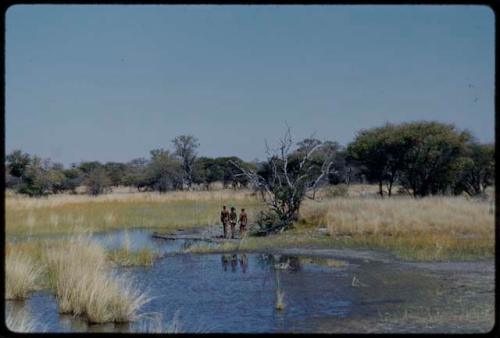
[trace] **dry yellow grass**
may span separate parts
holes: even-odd
[[[5,320],[6,327],[13,332],[19,333],[38,332],[42,332],[46,331],[42,328],[38,322],[28,311],[24,310],[25,311],[12,311],[7,313]]]
[[[419,199],[403,196],[390,198],[358,198],[350,197],[325,199],[318,201],[305,201],[300,212],[300,218],[293,230],[280,234],[264,237],[249,237],[237,243],[230,242],[219,245],[200,245],[191,247],[187,251],[193,253],[228,252],[235,251],[250,251],[300,246],[331,247],[348,246],[389,250],[401,258],[421,260],[445,260],[449,259],[460,260],[490,258],[494,257],[494,214],[491,202],[460,197],[430,197]],[[322,235],[317,228],[324,228],[328,236]]]
[[[71,313],[78,316],[85,316],[91,323],[118,322],[126,322],[134,319],[136,312],[148,299],[144,294],[136,290],[124,278],[111,275],[106,259],[106,253],[103,248],[84,239],[80,238],[68,242],[60,248],[49,250],[47,254],[47,266],[55,291],[61,313]]]
[[[115,229],[134,228],[151,228],[165,230],[180,227],[184,228],[218,223],[220,207],[224,204],[229,206],[244,207],[253,209],[262,207],[262,203],[248,190],[221,190],[217,191],[202,191],[192,192],[184,191],[161,194],[155,193],[115,193],[94,197],[83,195],[71,195],[67,194],[55,195],[44,198],[32,198],[20,196],[6,197],[6,229],[7,235],[30,235],[68,233],[80,233],[88,231],[103,231]]]
[[[363,246],[388,249],[402,257],[416,259],[464,259],[494,256],[494,220],[493,189],[489,189],[489,200],[484,201],[459,197],[430,197],[419,199],[401,196],[381,199],[376,197],[377,187],[372,185],[351,185],[347,197],[327,198],[322,190],[318,194],[320,201],[305,201],[302,206],[296,230],[266,238],[249,238],[238,244],[225,244],[217,248],[202,247],[192,248],[191,252],[247,250],[307,244]],[[132,228],[147,228],[161,231],[219,223],[219,213],[221,205],[245,207],[251,216],[251,223],[255,218],[256,213],[264,207],[262,202],[248,190],[227,190],[213,191],[172,192],[164,194],[148,193],[116,193],[96,197],[72,195],[58,195],[45,198],[32,198],[13,196],[6,198],[6,225],[7,235],[73,233]],[[314,228],[323,227],[329,231],[330,237],[314,235]],[[116,252],[114,257],[118,261],[127,256],[128,252]],[[147,254],[132,253],[142,259],[147,260]]]
[[[301,211],[302,223],[327,227],[329,233],[333,239],[348,244],[378,247],[391,249],[402,257],[424,259],[483,257],[494,257],[494,217],[490,203],[458,197],[431,197],[420,199],[398,197],[396,198],[340,198],[327,200],[320,202],[305,202]]]
[[[60,312],[81,316],[93,323],[116,322],[123,322],[134,320],[138,310],[148,299],[146,295],[135,288],[124,275],[117,276],[112,274],[107,255],[103,247],[90,241],[88,237],[80,236],[69,240],[53,241],[49,242],[33,241],[21,243],[7,243],[7,262],[13,257],[14,269],[6,269],[6,283],[19,288],[22,284],[22,290],[30,290],[42,287],[47,287],[54,291],[58,302]],[[41,267],[39,272],[33,273],[33,266]],[[27,277],[41,276],[43,280],[38,279],[32,280]],[[28,272],[21,274],[17,271]],[[24,284],[18,281],[22,280]],[[28,266],[25,262],[29,262]]]
[[[135,251],[124,248],[108,251],[108,257],[110,261],[117,265],[122,266],[148,266],[152,265],[154,261],[157,257],[149,248],[145,248]]]
[[[27,297],[29,292],[36,290],[42,270],[39,266],[37,266],[35,261],[27,255],[23,253],[12,253],[6,256],[5,267],[6,271],[5,288],[5,299],[23,299]]]

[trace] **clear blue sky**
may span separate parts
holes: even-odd
[[[272,145],[284,131],[287,122],[297,142],[315,131],[318,138],[335,140],[344,145],[351,141],[358,130],[392,122],[426,119],[454,123],[461,129],[468,128],[482,142],[493,142],[494,135],[494,13],[487,7],[473,6],[125,6],[20,5],[9,8],[6,17],[6,152],[18,149],[67,164],[83,160],[126,161],[139,157],[149,157],[149,150],[160,147],[171,148],[171,140],[179,134],[194,134],[200,141],[199,155],[214,156],[236,155],[246,160],[264,159],[264,138]]]

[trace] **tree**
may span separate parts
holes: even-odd
[[[46,171],[46,175],[49,185],[50,192],[56,194],[65,190],[65,184],[66,178],[62,170],[58,169],[60,167],[56,166],[55,168],[52,168]]]
[[[50,191],[50,182],[46,173],[42,166],[42,160],[39,156],[34,156],[30,159],[30,163],[25,167],[22,178],[23,180],[21,184],[19,185],[18,192],[32,196],[40,196],[47,195]]]
[[[401,171],[401,183],[403,187],[412,192],[414,197],[423,197],[431,194],[446,193],[453,185],[460,170],[460,163],[461,159],[465,153],[467,143],[471,138],[470,133],[466,131],[458,132],[454,125],[435,122],[421,121],[423,122],[403,123],[399,128],[399,133],[398,137],[406,146],[406,150],[404,153],[404,165]]]
[[[209,190],[211,183],[217,181],[217,179],[213,180],[214,178],[212,174],[212,168],[214,167],[215,163],[214,159],[206,157],[201,157],[195,160],[193,171],[193,183],[199,184],[203,184],[206,190]]]
[[[147,188],[148,184],[146,177],[146,168],[148,164],[148,160],[144,158],[136,158],[126,164],[126,168],[122,182],[125,186],[131,186],[135,187],[139,191],[143,188]]]
[[[196,150],[199,146],[198,139],[191,135],[182,135],[177,137],[173,141],[175,148],[174,154],[181,160],[181,166],[184,172],[184,180],[188,187],[191,188],[193,181],[193,168],[196,158]]]
[[[30,154],[24,153],[20,150],[15,150],[6,156],[7,167],[9,170],[9,174],[15,177],[21,178],[23,177],[28,166],[30,165],[31,161]]]
[[[328,180],[331,185],[345,184],[358,183],[362,183],[362,177],[361,172],[359,166],[356,161],[350,158],[348,153],[346,149],[339,146],[338,150],[335,152],[335,156],[334,161],[331,172],[328,176]]]
[[[108,162],[103,166],[106,171],[106,172],[110,179],[113,186],[117,186],[122,184],[123,183],[123,179],[126,171],[126,165],[122,163],[114,162]]]
[[[96,161],[84,161],[86,162],[81,162],[78,167],[83,173],[87,175],[91,173],[94,170],[100,167],[102,167],[102,165],[100,162]]]
[[[378,183],[379,189],[379,193],[382,197],[384,193],[383,185],[386,184],[388,195],[392,196],[392,188],[398,177],[404,164],[405,159],[404,157],[409,145],[400,136],[398,126],[391,124],[386,124],[385,126],[359,131],[354,141],[349,144],[347,149],[348,153],[347,160],[352,163],[357,163],[360,167],[361,172],[369,181]]]
[[[84,175],[82,171],[80,170],[75,166],[74,167],[67,169],[63,170],[63,173],[65,177],[63,184],[63,189],[68,191],[68,189],[71,193],[75,193],[77,188],[82,184],[84,179]]]
[[[320,143],[306,149],[291,150],[293,144],[289,127],[276,150],[271,150],[267,147],[267,160],[259,170],[246,169],[234,161],[230,163],[240,170],[240,175],[245,176],[255,189],[260,192],[263,200],[268,206],[269,210],[263,214],[262,230],[266,233],[285,230],[291,227],[294,221],[298,220],[298,213],[301,204],[305,197],[313,198],[316,190],[324,181],[328,175],[333,162],[333,154],[327,152],[325,146]],[[319,172],[315,171],[317,164],[313,160],[314,156],[321,151],[325,151],[325,155],[322,160]]]
[[[146,166],[145,177],[146,185],[152,190],[162,193],[171,190],[182,188],[183,176],[183,171],[180,163],[168,150],[160,149],[151,150],[151,159],[147,167]]]
[[[111,185],[111,181],[107,174],[105,170],[102,166],[99,166],[89,172],[85,178],[84,183],[87,187],[88,194],[95,196],[103,193],[108,191]]]
[[[493,185],[494,179],[495,153],[494,144],[481,144],[475,141],[473,141],[467,145],[465,156],[461,159],[460,166],[460,170],[457,181],[454,188],[455,193],[466,192],[468,195],[473,196],[484,194],[487,187]]]

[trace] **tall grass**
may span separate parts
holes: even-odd
[[[262,207],[262,202],[248,190],[221,190],[217,191],[202,191],[192,192],[184,191],[161,194],[157,193],[127,193],[102,195],[95,197],[80,195],[61,194],[42,198],[32,198],[20,196],[6,197],[6,235],[29,235],[71,233],[81,233],[87,231],[104,231],[113,229],[136,228],[151,228],[163,230],[201,226],[218,223],[220,209],[223,204],[231,206],[253,209]]]
[[[11,311],[7,313],[5,320],[6,327],[13,332],[19,333],[38,332],[43,332],[45,329],[41,328],[39,322],[30,314],[25,310],[23,311],[14,311],[16,312]]]
[[[36,262],[24,253],[12,253],[6,256],[5,267],[6,271],[5,288],[5,299],[23,299],[27,297],[29,292],[35,290],[37,287],[39,279],[41,275],[42,269],[34,263]]]
[[[249,237],[239,242],[231,242],[218,245],[209,245],[203,244],[191,247],[186,251],[194,253],[265,250],[287,247],[339,247],[346,246],[388,250],[404,259],[427,260],[465,260],[483,258],[490,258],[494,256],[494,214],[488,201],[474,200],[461,197],[430,197],[419,199],[399,196],[391,198],[363,197],[324,198],[320,201],[305,201],[301,207],[299,220],[295,225],[295,229],[282,234],[263,237]]]
[[[301,210],[302,223],[325,226],[332,239],[340,243],[390,249],[402,257],[420,259],[442,259],[453,258],[464,259],[476,257],[494,257],[494,215],[490,210],[489,202],[469,200],[461,197],[431,197],[419,199],[398,197],[381,199],[377,198],[342,198],[326,200],[321,202],[306,202]]]
[[[30,290],[45,287],[54,291],[58,304],[60,313],[68,313],[86,318],[90,323],[125,322],[136,319],[138,311],[149,299],[146,294],[140,291],[135,287],[127,276],[113,274],[107,253],[102,246],[92,242],[88,237],[80,236],[66,240],[43,242],[8,243],[7,247],[6,284],[6,298],[24,298]]]
[[[60,313],[69,313],[79,316],[86,316],[89,322],[93,323],[116,322],[126,322],[134,319],[138,309],[148,301],[146,295],[134,289],[133,285],[122,276],[118,277],[111,274],[106,259],[106,253],[102,247],[80,238],[78,241],[73,240],[61,248],[50,250],[47,254],[47,261],[48,269],[58,302]]]

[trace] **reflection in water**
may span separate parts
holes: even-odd
[[[227,271],[228,266],[230,263],[231,267],[231,272],[237,272],[238,262],[242,272],[246,274],[248,267],[248,259],[247,255],[244,253],[239,255],[239,259],[237,254],[231,254],[233,255],[225,254],[221,255],[221,265],[224,271]]]
[[[228,264],[229,262],[228,255],[223,255],[221,256],[221,260],[222,266],[224,271],[227,271]]]
[[[240,265],[243,273],[246,273],[246,271],[248,267],[248,258],[245,253],[240,256]]]
[[[236,268],[238,263],[237,256],[236,254],[233,254],[231,258],[231,270],[232,272],[236,272]]]
[[[286,270],[292,272],[297,272],[301,270],[302,266],[300,258],[296,256],[283,255],[265,254],[261,254],[257,256],[258,264],[264,269],[268,269],[273,270],[277,269],[282,270]]]

